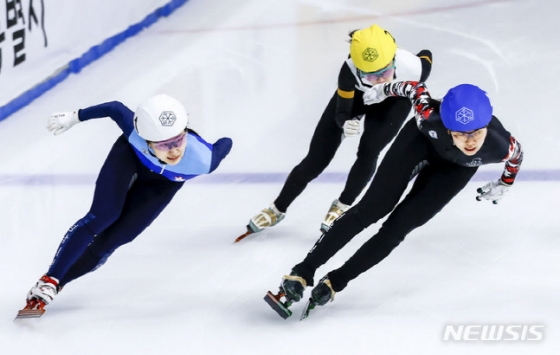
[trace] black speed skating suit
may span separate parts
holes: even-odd
[[[321,236],[304,260],[293,268],[295,272],[306,280],[308,285],[313,285],[314,271],[325,263],[356,235],[372,224],[390,214],[377,233],[367,241],[339,268],[328,273],[328,277],[335,292],[343,290],[349,282],[387,257],[404,239],[413,230],[429,221],[464,188],[481,165],[506,162],[501,181],[508,185],[512,184],[523,160],[523,150],[518,141],[505,129],[497,118],[493,116],[487,128],[487,135],[481,149],[472,156],[467,156],[455,147],[447,129],[443,126],[439,112],[439,101],[431,99],[423,83],[409,82],[396,82],[386,86],[386,93],[409,98],[415,105],[416,117],[406,123],[389,149],[363,198],[334,223],[329,231]],[[411,173],[420,165],[425,167],[418,173],[409,193],[399,202],[410,181]]]

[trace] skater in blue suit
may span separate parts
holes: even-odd
[[[143,101],[134,112],[119,101],[108,102],[71,112],[54,113],[49,119],[47,128],[57,136],[80,122],[109,116],[124,132],[115,142],[106,159],[97,178],[93,200],[90,210],[69,229],[63,238],[48,270],[31,289],[27,296],[27,310],[37,310],[43,312],[43,307],[49,303],[66,284],[100,267],[117,248],[132,241],[154,221],[186,181],[199,175],[213,172],[230,151],[233,141],[229,138],[221,138],[213,144],[207,142],[188,126],[188,117],[184,106],[174,98],[160,93]]]

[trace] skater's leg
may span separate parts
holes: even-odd
[[[340,145],[342,138],[342,131],[337,125],[335,121],[336,93],[331,99],[319,121],[312,137],[308,152],[305,158],[296,166],[292,170],[289,174],[278,196],[271,205],[252,217],[249,221],[247,228],[251,232],[259,232],[266,228],[274,226],[283,219],[288,208],[291,204],[304,190],[310,181],[316,178],[328,165],[331,161]]]
[[[349,282],[387,257],[404,239],[411,231],[429,221],[463,189],[473,176],[477,169],[458,166],[449,162],[440,166],[427,166],[419,175],[410,192],[388,217],[376,235],[370,239],[341,267],[328,273],[328,277],[331,282],[334,291],[338,292],[344,289]]]
[[[316,178],[329,164],[333,158],[342,140],[342,132],[341,128],[337,126],[335,119],[336,99],[336,94],[331,99],[324,111],[320,119],[312,137],[307,155],[289,174],[280,193],[274,202],[279,211],[286,212],[291,203],[303,192],[309,182]]]
[[[428,153],[426,141],[418,130],[414,121],[409,120],[395,142],[388,151],[363,198],[353,207],[333,223],[329,231],[323,234],[315,244],[306,257],[297,267],[304,274],[310,274],[327,261],[356,235],[369,226],[385,216],[394,209],[409,184],[411,173],[418,164],[425,159]]]
[[[381,151],[390,143],[400,130],[403,123],[406,119],[411,109],[411,102],[406,98],[389,98],[380,103],[367,107],[364,119],[364,130],[358,147],[357,158],[351,168],[343,190],[338,200],[342,203],[348,205],[352,205],[371,179],[376,169],[378,157]]]
[[[99,234],[114,222],[120,215],[126,198],[129,187],[136,177],[136,157],[125,138],[121,136],[114,144],[100,171],[96,184],[92,205],[90,211],[70,228],[62,240],[47,274],[61,280],[70,266],[77,260],[92,241],[95,235]]]
[[[113,224],[102,233],[96,237],[79,259],[70,267],[68,271],[60,281],[61,286],[100,267],[117,248],[133,240],[148,227],[168,204],[184,183],[173,182],[161,177],[157,180],[144,181],[140,179],[130,190],[121,215]]]
[[[411,104],[407,98],[399,98],[393,97],[387,99],[380,103],[369,106],[365,109],[364,126],[364,130],[358,148],[357,157],[348,175],[345,186],[338,199],[333,202],[328,211],[321,225],[321,230],[324,232],[328,231],[334,221],[346,212],[371,179],[375,171],[379,154],[393,139],[399,131],[404,121],[410,112]]]

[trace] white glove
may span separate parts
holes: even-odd
[[[384,92],[384,85],[386,84],[377,84],[372,87],[365,92],[364,92],[363,96],[363,100],[365,105],[369,105],[381,102],[382,101],[387,97]]]
[[[64,112],[52,113],[48,120],[47,127],[48,130],[54,133],[54,135],[58,135],[66,131],[70,128],[81,121],[79,121],[77,110],[73,112]]]
[[[354,118],[353,119],[345,121],[343,125],[343,132],[345,137],[353,137],[359,135],[361,130],[360,123],[358,119]]]
[[[490,200],[493,204],[497,204],[498,202],[509,189],[510,186],[505,184],[501,180],[498,180],[488,183],[481,187],[476,190],[479,195],[475,198],[479,201],[483,199]]]

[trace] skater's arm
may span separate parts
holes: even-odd
[[[492,201],[493,204],[497,204],[506,193],[512,185],[519,170],[523,159],[523,150],[519,142],[512,136],[509,137],[510,142],[508,154],[504,160],[505,164],[504,170],[501,177],[497,180],[490,182],[477,189],[478,194],[475,198],[479,201],[486,200]]]
[[[134,113],[122,103],[118,101],[112,101],[88,107],[78,111],[79,120],[82,121],[93,119],[108,117],[117,123],[117,124],[125,134],[127,136],[133,131],[133,119]]]
[[[509,150],[508,155],[505,159],[505,166],[500,180],[505,184],[512,185],[521,166],[523,159],[523,150],[521,145],[512,135],[510,138],[510,146]]]
[[[346,121],[352,119],[352,109],[355,93],[355,79],[353,74],[345,61],[339,73],[337,90],[336,95],[336,103],[335,120],[338,127],[342,129],[343,126]]]
[[[419,58],[420,58],[422,70],[419,82],[425,82],[428,78],[431,72],[432,64],[432,55],[431,51],[425,49],[420,51],[420,52],[415,55]]]
[[[133,114],[131,110],[130,110],[120,102],[114,101],[74,111],[60,112],[52,113],[48,119],[47,124],[47,129],[57,135],[58,135],[66,131],[78,123],[91,119],[105,117],[111,117],[119,126],[127,136],[132,132],[133,128],[132,120]]]
[[[212,172],[218,167],[221,162],[229,153],[232,147],[232,139],[225,137],[227,138],[222,138],[215,142],[212,147],[212,159],[211,163],[210,172]]]
[[[382,91],[381,96],[394,96],[407,97],[413,105],[415,117],[419,127],[423,121],[428,119],[434,110],[433,100],[428,90],[423,82],[407,81],[402,82],[397,82],[382,84],[381,89]]]

